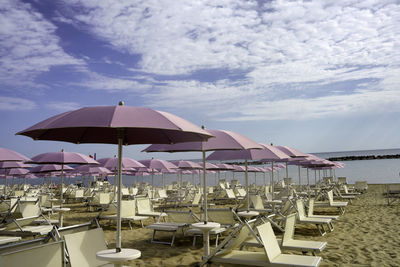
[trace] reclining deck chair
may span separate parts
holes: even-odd
[[[236,237],[230,240],[222,242],[216,250],[222,245],[228,245],[221,250],[213,253],[209,256],[204,258],[203,262],[199,265],[202,266],[207,263],[228,264],[235,264],[249,266],[315,266],[319,266],[322,259],[321,257],[300,255],[282,254],[270,223],[268,222],[257,227],[261,243],[263,244],[264,252],[256,252],[235,250],[235,248],[239,247],[244,240],[247,239],[251,231],[249,226],[241,227],[239,232]]]
[[[121,203],[121,222],[127,221],[129,224],[130,229],[132,230],[131,220],[132,221],[140,221],[142,228],[143,226],[143,220],[145,220],[149,218],[150,217],[144,216],[137,216],[136,213],[136,201],[134,200],[122,200]],[[110,214],[104,215],[100,213],[98,217],[99,220],[105,219],[106,220],[116,220],[118,215],[114,214]],[[113,202],[112,204],[109,205],[113,205]]]
[[[326,194],[328,198],[328,202],[326,201],[322,201],[314,202],[314,206],[334,207],[339,209],[340,214],[344,214],[345,210],[344,208],[348,205],[348,202],[344,202],[334,201],[333,198],[333,190],[329,190]]]
[[[337,215],[318,215],[313,213],[314,209],[314,199],[312,198],[309,199],[308,212],[307,217],[312,218],[326,218],[334,220],[338,220],[339,218],[339,216]]]
[[[107,250],[107,245],[102,227],[89,230],[64,235],[65,244],[67,249],[68,255],[68,259],[71,267],[80,267],[84,266],[88,267],[107,266],[114,266],[114,264],[110,264],[104,261],[101,261],[96,258],[96,253],[103,250]]]
[[[297,218],[299,223],[314,224],[315,224],[321,236],[325,235],[327,233],[326,232],[323,225],[327,225],[330,231],[332,232],[333,230],[332,219],[328,218],[318,218],[312,217],[310,218],[305,215],[304,204],[302,199],[298,199],[297,201],[296,199]]]
[[[195,223],[200,221],[200,219],[190,211],[166,211],[168,222],[160,222],[161,216],[156,223],[146,226],[147,229],[152,229],[153,233],[151,243],[167,244],[173,246],[176,235],[178,231],[182,231],[183,236],[184,235],[184,231],[188,228],[190,224]],[[170,242],[165,241],[155,240],[156,232],[172,232],[172,238]]]
[[[146,216],[153,217],[154,219],[157,217],[159,218],[167,216],[167,214],[163,212],[160,212],[154,211],[150,198],[138,198],[136,199],[137,215],[140,216]]]
[[[296,222],[296,214],[294,213],[287,216],[285,226],[285,231],[282,240],[277,240],[279,245],[280,245],[281,249],[293,250],[300,251],[304,254],[310,251],[315,257],[316,252],[321,252],[326,246],[328,242],[323,242],[306,240],[302,240],[294,239],[295,226]],[[240,248],[241,250],[245,246],[250,246],[261,247],[264,245],[260,244],[254,237],[250,239],[243,242]]]

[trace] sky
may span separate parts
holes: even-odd
[[[117,105],[121,100],[130,106],[144,106],[172,113],[200,126],[210,129],[223,129],[238,132],[258,142],[290,146],[304,152],[318,152],[400,148],[400,2],[381,0],[349,1],[325,0],[317,1],[169,0],[119,0],[38,0],[34,1],[0,0],[0,146],[17,151],[30,157],[44,152],[65,150],[107,157],[116,154],[117,146],[100,144],[79,145],[50,141],[36,141],[24,136],[15,136],[15,133],[56,114],[86,106]],[[156,157],[167,159],[200,158],[197,153],[175,154],[147,154],[140,152],[145,146],[133,146],[124,148],[124,155],[137,159]]]

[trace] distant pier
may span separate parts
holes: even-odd
[[[333,161],[343,161],[362,160],[370,160],[383,159],[387,159],[400,158],[400,154],[395,154],[391,155],[374,155],[356,156],[349,156],[337,157],[333,157],[327,158],[328,160]]]

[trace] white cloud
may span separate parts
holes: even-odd
[[[11,111],[30,110],[36,108],[36,104],[32,101],[27,99],[12,97],[8,97],[0,96],[0,110],[7,111]]]
[[[55,34],[56,27],[51,23],[45,20],[41,14],[32,9],[31,5],[14,0],[1,0],[0,33],[0,81],[3,85],[20,86],[37,86],[34,82],[35,78],[41,73],[49,71],[52,66],[69,65],[79,65],[84,63],[80,60],[76,59],[64,52],[59,45],[59,39]]]
[[[47,108],[59,111],[61,112],[75,110],[81,107],[82,107],[79,103],[73,102],[52,102],[46,104]]]
[[[122,91],[133,92],[143,92],[151,88],[151,86],[145,82],[144,83],[133,80],[127,77],[110,77],[86,70],[84,79],[80,82],[72,82],[69,84],[86,88],[93,90],[102,90],[110,92]]]
[[[400,84],[398,72],[400,59],[400,3],[391,0],[339,1],[256,1],[225,0],[221,1],[157,1],[70,0],[63,4],[74,10],[69,15],[77,27],[84,25],[91,33],[107,42],[116,50],[141,56],[141,61],[133,71],[140,71],[144,77],[153,76],[154,80],[146,78],[141,82],[122,77],[114,78],[92,73],[87,80],[79,85],[89,88],[111,91],[122,90],[142,92],[149,105],[159,107],[177,107],[195,112],[207,110],[208,115],[229,120],[281,119],[312,118],[337,114],[368,112],[388,103],[399,103],[396,94]],[[172,75],[188,75],[205,69],[232,70],[243,75],[238,81],[222,75],[213,82],[204,82],[200,80],[173,81]],[[349,83],[349,88],[336,90],[334,83]],[[171,74],[170,80],[159,81],[154,77]],[[308,88],[312,86],[318,90],[318,94]]]

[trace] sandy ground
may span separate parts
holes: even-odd
[[[329,242],[326,248],[320,255],[323,259],[321,266],[400,266],[400,200],[389,206],[383,194],[385,190],[385,185],[369,185],[367,193],[361,195],[348,206],[344,215],[340,216],[339,220],[334,222],[334,231],[319,237],[314,225],[297,225],[295,235],[296,239],[316,240]],[[201,239],[197,241],[196,246],[192,246],[193,238],[178,235],[173,248],[167,245],[150,243],[152,230],[141,227],[139,223],[135,223],[131,231],[127,223],[122,226],[122,248],[134,248],[140,250],[142,254],[141,258],[125,264],[131,266],[193,266],[200,261],[203,251]],[[87,222],[98,214],[97,212],[89,212],[80,204],[71,204],[72,212],[66,214],[65,225]],[[110,248],[115,247],[115,225],[108,225],[108,221],[102,221],[101,224],[104,230]],[[337,214],[337,209],[316,208],[314,213],[329,214]],[[153,219],[149,219],[144,222],[145,226],[154,223]],[[302,252],[295,252],[284,251],[285,253],[300,254]],[[249,248],[253,251],[263,251],[258,248]],[[170,238],[170,234],[165,234],[166,241]],[[215,244],[212,239],[211,244]]]

